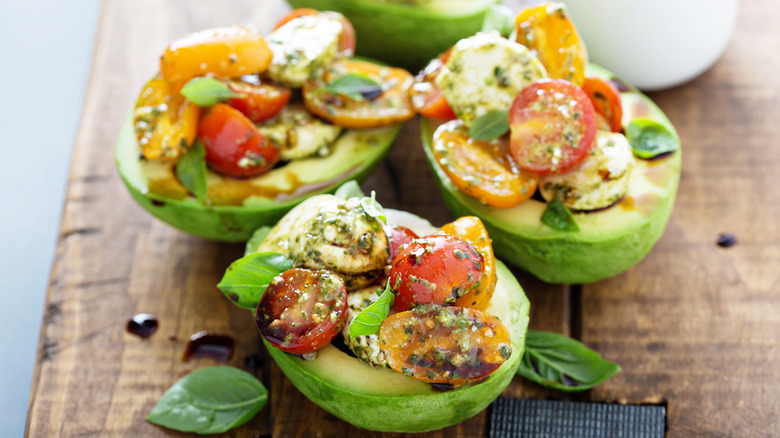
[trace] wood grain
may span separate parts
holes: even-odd
[[[776,181],[780,164],[780,122],[779,33],[774,29],[780,5],[770,0],[743,1],[736,34],[724,57],[708,72],[688,84],[652,95],[678,128],[684,142],[683,175],[674,214],[665,235],[646,259],[621,276],[579,288],[547,285],[520,270],[514,270],[532,302],[531,327],[576,336],[624,368],[619,375],[591,391],[575,396],[552,392],[516,377],[504,396],[666,404],[668,436],[780,436],[780,396],[775,389],[780,380],[780,269],[780,190]],[[251,317],[224,299],[215,286],[230,262],[242,255],[242,245],[216,243],[185,235],[153,219],[131,201],[113,166],[113,142],[137,91],[156,68],[157,57],[171,40],[193,30],[235,23],[253,23],[265,32],[288,8],[282,0],[104,0],[90,82],[74,152],[58,247],[52,268],[27,419],[28,437],[58,436],[184,436],[148,423],[143,419],[167,388],[190,370],[216,364],[211,359],[181,360],[188,336],[205,329],[235,336],[236,352],[229,364],[255,373],[270,390],[270,404],[247,424],[222,436],[248,437],[398,437],[404,435],[368,433],[333,417],[304,398],[283,375],[261,346]],[[420,147],[418,124],[407,122],[398,142],[380,168],[363,184],[366,190],[376,190],[381,204],[414,212],[439,225],[450,220]],[[418,437],[487,437],[487,411],[461,424]],[[160,332],[145,341],[124,331],[127,318],[141,312],[153,313],[160,319]],[[716,247],[715,238],[722,231],[734,232],[740,241],[732,248]]]

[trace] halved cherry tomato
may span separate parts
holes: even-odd
[[[620,93],[613,83],[597,77],[586,77],[582,88],[592,103],[596,112],[605,118],[609,130],[613,132],[622,132],[622,119],[623,113]]]
[[[481,220],[474,216],[465,216],[458,219],[441,227],[438,232],[455,236],[465,241],[474,247],[483,256],[481,283],[456,300],[454,306],[465,307],[485,311],[489,304],[497,281],[496,268],[496,263],[491,240]]]
[[[134,111],[134,128],[143,156],[150,160],[175,160],[194,142],[197,133],[198,119],[200,111],[199,107],[186,100],[181,94],[173,91],[167,81],[160,78],[153,78],[146,84],[138,97]]]
[[[417,239],[419,237],[415,232],[408,228],[403,226],[387,224],[382,227],[388,239],[388,243],[390,251],[389,260],[391,263],[400,252],[403,246],[411,243],[413,239]]]
[[[515,99],[510,109],[509,116],[511,136],[511,152],[518,165],[529,171],[542,175],[563,173],[575,168],[584,160],[593,145],[597,128],[593,106],[582,89],[568,81],[557,79],[543,79],[533,83],[521,91]]]
[[[306,82],[303,86],[304,103],[310,112],[339,126],[358,129],[382,127],[397,124],[412,118],[415,114],[409,101],[408,90],[413,80],[411,74],[400,68],[383,66],[366,61],[350,59],[342,59],[329,65],[322,78]],[[342,94],[332,92],[325,89],[328,84],[349,73],[366,76],[378,83],[381,90],[377,90],[380,94],[358,99]]]
[[[263,72],[270,66],[272,54],[262,36],[244,27],[234,26],[210,29],[190,34],[173,42],[165,51],[160,60],[160,74],[177,89],[192,78],[209,74],[222,78],[230,78]]]
[[[343,280],[337,275],[325,270],[314,271],[306,269],[295,268],[284,272],[274,278],[265,291],[257,307],[256,322],[259,330],[265,339],[279,349],[294,354],[312,353],[328,345],[344,327],[347,311],[347,293]]]
[[[510,154],[509,141],[504,137],[491,141],[474,140],[469,136],[468,131],[460,121],[450,121],[440,126],[433,134],[433,154],[436,161],[457,188],[487,205],[503,208],[511,207],[531,197],[537,188],[539,176],[519,168]]]
[[[443,67],[449,58],[452,49],[446,51],[433,60],[419,73],[410,89],[410,96],[413,107],[420,114],[429,118],[446,121],[455,119],[456,115],[446,100],[441,90],[435,83],[436,78]]]
[[[236,177],[247,177],[256,176],[269,170],[280,158],[280,152],[272,142],[261,134],[253,123],[236,109],[226,104],[218,103],[212,107],[200,121],[198,133],[203,142],[206,152],[205,162],[216,171],[223,174]]]
[[[228,100],[228,104],[239,110],[254,123],[260,123],[274,117],[283,109],[290,99],[291,94],[291,90],[286,87],[266,81],[264,83],[257,75],[246,75],[237,80],[229,80],[228,85],[231,90],[245,96],[241,98],[232,98]]]
[[[563,3],[546,3],[523,10],[516,18],[515,25],[517,32],[517,42],[527,47],[537,56],[548,72],[549,77],[567,80],[581,86],[583,82],[588,58],[585,44],[580,37]]]
[[[397,311],[409,310],[419,304],[451,305],[460,297],[481,283],[483,257],[473,246],[458,238],[450,235],[435,234],[413,240],[392,262],[389,277],[390,286],[396,294],[393,309]]]
[[[510,335],[499,319],[476,310],[451,306],[419,313],[414,311],[405,311],[388,317],[381,325],[379,335],[379,342],[386,355],[387,363],[391,368],[408,376],[425,382],[447,384],[455,386],[484,378],[500,367],[511,355]]]
[[[273,31],[293,20],[302,17],[321,14],[337,19],[342,23],[342,31],[339,39],[338,46],[339,52],[346,56],[351,56],[355,53],[356,39],[356,33],[352,24],[345,16],[339,13],[331,11],[326,11],[322,12],[309,8],[299,8],[292,11],[283,17],[274,26]]]

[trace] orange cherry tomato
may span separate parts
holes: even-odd
[[[473,246],[454,236],[439,234],[434,234],[414,240],[400,252],[390,266],[389,283],[396,295],[392,308],[397,311],[409,310],[420,304],[450,305],[467,292],[479,285],[482,275],[483,257]]]
[[[291,90],[286,87],[266,81],[262,81],[257,75],[246,75],[237,80],[229,80],[227,83],[231,90],[244,96],[241,98],[230,98],[227,103],[240,111],[254,123],[260,123],[276,116],[287,104],[291,96]]]
[[[406,311],[392,315],[385,320],[380,327],[379,340],[390,368],[411,377],[425,382],[457,386],[487,377],[504,363],[510,356],[512,351],[509,332],[498,318],[472,309],[451,306],[422,312]]]
[[[397,124],[412,118],[415,114],[409,99],[408,90],[413,80],[412,75],[403,69],[378,65],[372,62],[350,59],[343,59],[330,64],[322,78],[308,81],[303,85],[304,104],[310,112],[338,126],[357,129],[382,127]],[[325,87],[339,78],[350,73],[366,76],[379,84],[378,88],[363,98],[357,99],[346,95],[328,91]]]
[[[586,66],[588,62],[586,47],[569,16],[568,12],[563,3],[545,3],[540,5],[523,10],[516,18],[515,25],[517,32],[517,42],[529,48],[539,59],[546,69],[549,77],[567,80],[579,86],[583,84]]]
[[[456,300],[454,306],[466,307],[482,311],[486,310],[490,302],[497,280],[496,263],[491,240],[481,220],[474,216],[466,216],[458,219],[441,227],[437,233],[442,233],[455,236],[465,241],[474,247],[483,256],[481,283]]]
[[[239,177],[250,177],[259,175],[270,169],[280,159],[280,151],[270,140],[263,136],[252,122],[236,109],[224,103],[219,103],[211,107],[201,120],[198,133],[203,142],[206,152],[205,160],[208,165],[217,172],[230,176]]]
[[[175,160],[194,142],[197,131],[198,119],[200,111],[199,107],[189,102],[177,92],[173,92],[167,81],[159,78],[154,78],[146,83],[137,100],[134,112],[134,128],[143,156],[150,160]]]
[[[325,270],[314,271],[306,269],[295,268],[284,272],[273,279],[266,289],[258,305],[256,315],[256,325],[265,339],[279,349],[294,354],[305,354],[314,352],[328,345],[343,328],[346,320],[347,310],[347,292],[343,280],[337,275]]]
[[[269,67],[272,59],[272,53],[261,35],[239,26],[209,29],[190,34],[172,43],[164,52],[160,61],[160,70],[162,77],[178,88],[192,78],[209,74],[222,78],[231,78],[263,72]]]
[[[339,39],[338,46],[339,52],[346,56],[351,56],[354,54],[356,45],[356,33],[352,24],[345,16],[337,12],[327,11],[322,12],[309,8],[298,8],[290,12],[277,22],[273,29],[273,31],[293,20],[302,17],[321,14],[334,18],[340,21],[342,25],[342,31]]]
[[[429,63],[417,76],[410,90],[410,96],[412,104],[416,112],[426,117],[439,120],[446,121],[455,119],[456,115],[446,100],[441,90],[435,83],[436,78],[449,58],[451,50],[447,50]]]
[[[470,138],[467,130],[460,121],[450,121],[440,126],[433,134],[433,153],[435,160],[456,187],[460,190],[484,204],[502,208],[511,207],[531,197],[536,190],[540,176],[519,168],[511,155],[508,139],[504,137],[491,141],[481,141]]]
[[[583,90],[570,82],[560,79],[543,79],[533,83],[521,91],[515,99],[510,109],[509,116],[511,136],[511,153],[518,165],[527,170],[541,175],[558,174],[574,169],[586,158],[593,145],[597,129],[593,106]]]
[[[622,132],[622,119],[623,113],[620,93],[615,86],[609,81],[596,77],[586,77],[582,88],[588,97],[593,105],[596,112],[605,118],[609,128],[613,132]]]

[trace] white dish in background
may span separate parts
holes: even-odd
[[[607,68],[621,78],[645,91],[652,91],[679,85],[701,74],[714,64],[726,49],[735,25],[739,0],[564,0],[572,18],[587,46],[590,61]]]

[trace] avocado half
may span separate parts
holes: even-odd
[[[356,51],[358,55],[370,57],[416,72],[433,59],[456,43],[460,39],[473,35],[481,29],[484,16],[491,6],[501,2],[497,0],[410,0],[406,1],[348,0],[288,0],[289,4],[297,9],[303,7],[340,12],[348,18],[355,28],[357,37]]]
[[[332,147],[329,155],[296,160],[277,167],[258,177],[247,179],[238,179],[221,176],[209,170],[207,177],[209,199],[219,199],[212,202],[202,202],[190,195],[176,178],[174,164],[150,161],[140,158],[139,149],[131,121],[129,117],[120,132],[115,151],[115,160],[120,176],[136,202],[157,218],[187,233],[210,239],[231,242],[245,242],[257,228],[275,224],[285,213],[305,199],[316,194],[332,192],[344,181],[354,179],[361,181],[369,175],[387,153],[401,129],[401,125],[381,129],[344,131]]]
[[[307,398],[335,416],[358,427],[385,432],[423,432],[454,425],[479,413],[497,398],[510,382],[519,366],[522,357],[529,318],[530,304],[518,282],[504,264],[499,261],[497,265],[498,282],[487,312],[499,317],[509,331],[513,350],[509,359],[483,382],[472,386],[455,390],[439,390],[426,383],[411,378],[386,368],[374,368],[347,354],[331,344],[318,352],[316,358],[308,361],[281,351],[265,341],[266,348],[287,377]],[[409,227],[421,236],[437,230],[430,223],[408,213],[386,209],[388,222]]]
[[[434,159],[432,151],[432,135],[439,123],[431,120],[422,119],[422,139],[426,156],[434,172],[446,206],[455,216],[474,215],[480,217],[493,241],[494,249],[498,257],[529,272],[548,283],[567,284],[590,283],[614,276],[628,269],[646,256],[664,232],[672,211],[680,177],[682,161],[681,150],[649,160],[637,159],[629,184],[629,191],[621,201],[608,208],[591,212],[573,213],[580,230],[576,232],[556,231],[539,221],[547,204],[531,198],[511,208],[503,209],[484,205],[456,188]],[[646,96],[627,84],[628,91],[620,92],[624,111],[623,122],[624,128],[636,117],[648,117],[662,124],[672,133],[679,144],[679,136],[665,114]],[[589,64],[586,75],[614,80],[614,75],[601,67]]]

